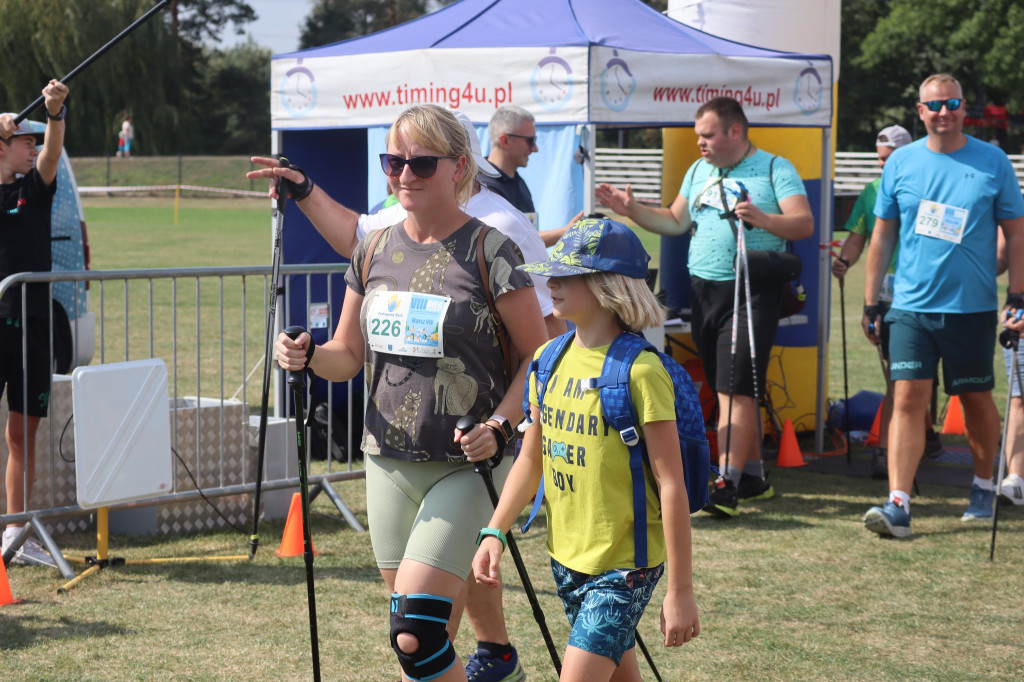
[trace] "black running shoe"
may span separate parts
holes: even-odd
[[[875,480],[888,480],[888,459],[887,450],[879,448],[873,448],[873,452],[871,458],[871,478]]]
[[[743,500],[750,501],[762,499],[771,499],[774,495],[774,490],[769,480],[770,472],[766,471],[764,480],[755,475],[743,473],[737,488],[737,495],[739,500]]]
[[[734,484],[729,480],[719,477],[711,486],[709,495],[710,497],[709,503],[704,507],[704,511],[708,512],[721,518],[731,518],[737,514],[738,498],[737,490]]]

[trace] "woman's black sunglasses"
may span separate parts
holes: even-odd
[[[458,157],[450,156],[419,156],[406,159],[393,154],[383,153],[380,157],[382,169],[388,177],[396,177],[400,176],[406,164],[414,174],[421,179],[427,179],[435,175],[439,159],[453,159]]]

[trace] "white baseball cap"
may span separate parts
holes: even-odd
[[[490,177],[499,177],[499,173],[492,164],[483,157],[478,137],[473,124],[467,116],[460,111],[452,110],[452,113],[464,128],[467,134],[472,154],[480,172]]]
[[[18,124],[16,131],[12,134],[12,138],[22,136],[31,135],[35,137],[36,143],[38,145],[42,145],[44,141],[44,132],[35,130],[32,126],[29,120],[25,119]],[[6,115],[15,118],[18,114],[10,113],[0,114],[0,116]]]
[[[885,128],[879,133],[876,139],[876,146],[882,146],[895,149],[911,143],[913,141],[909,132],[901,126],[897,125],[893,125]]]

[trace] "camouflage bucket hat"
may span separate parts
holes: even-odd
[[[548,261],[529,263],[517,267],[525,272],[550,277],[562,277],[599,272],[612,272],[636,279],[643,279],[647,277],[650,258],[638,237],[625,225],[609,219],[584,218],[570,227],[553,248]]]

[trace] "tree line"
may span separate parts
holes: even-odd
[[[75,155],[101,155],[116,150],[118,130],[125,114],[130,112],[137,132],[136,151],[143,154],[247,154],[267,149],[270,132],[270,50],[250,42],[224,49],[215,40],[226,26],[241,34],[257,14],[246,0],[173,0],[168,8],[98,60],[70,84],[68,150]],[[842,0],[840,74],[837,104],[837,142],[839,150],[872,149],[875,132],[896,122],[921,135],[915,110],[917,84],[928,74],[940,71],[952,73],[964,84],[969,117],[984,118],[985,104],[1004,105],[1009,111],[1008,129],[972,129],[977,135],[998,135],[1006,148],[1016,152],[1024,120],[1024,4],[1017,0],[941,0],[926,7],[916,0]],[[155,4],[155,0],[0,0],[0,61],[4,66],[0,87],[0,110],[18,111],[35,99],[48,78],[65,74]],[[415,18],[452,0],[299,0],[280,21],[301,24],[300,50],[375,32]],[[660,134],[630,132],[629,145],[660,145]],[[661,12],[667,0],[644,0]]]
[[[268,147],[270,124],[268,84],[271,51],[251,43],[223,50],[206,45],[227,25],[243,26],[257,16],[250,5],[242,0],[174,0],[166,10],[150,19],[77,76],[69,85],[67,150],[73,155],[100,155],[116,151],[118,131],[126,113],[132,116],[139,154],[242,154]],[[157,3],[151,0],[0,0],[0,60],[4,71],[0,83],[0,109],[17,112],[35,100],[48,79],[62,77]],[[42,120],[42,112],[36,112],[31,118]]]

